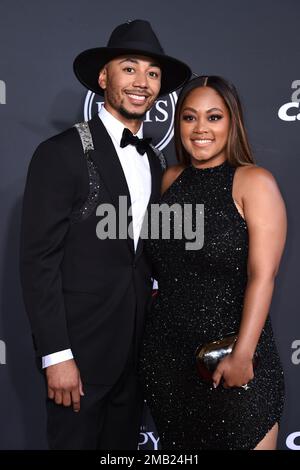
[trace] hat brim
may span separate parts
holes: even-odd
[[[183,86],[190,78],[192,73],[189,67],[184,63],[167,55],[157,54],[145,50],[122,48],[112,48],[105,47],[101,48],[95,48],[87,50],[81,53],[75,58],[73,66],[75,75],[84,86],[95,93],[102,96],[104,95],[104,90],[99,87],[98,80],[100,70],[111,60],[121,55],[132,54],[147,56],[157,60],[162,70],[161,88],[159,96],[165,95]]]

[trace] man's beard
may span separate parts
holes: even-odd
[[[115,98],[113,91],[111,92],[106,94],[105,98],[106,98],[111,107],[115,109],[121,115],[126,119],[129,120],[138,120],[142,121],[145,117],[148,110],[147,110],[142,113],[134,113],[130,112],[123,107],[122,102],[120,105]]]
[[[146,112],[142,113],[143,114],[137,113],[133,113],[128,111],[121,105],[117,110],[122,116],[129,120],[143,120],[146,115]]]

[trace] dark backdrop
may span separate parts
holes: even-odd
[[[43,381],[36,369],[29,327],[22,303],[18,271],[18,255],[21,202],[28,164],[35,148],[41,141],[83,119],[85,106],[87,115],[95,111],[99,105],[97,97],[88,94],[72,73],[73,58],[84,49],[105,45],[113,27],[129,19],[141,18],[150,20],[167,53],[186,61],[197,74],[220,74],[235,83],[239,91],[245,108],[247,126],[257,162],[271,171],[277,179],[288,207],[289,227],[288,241],[277,283],[271,312],[278,345],[284,366],[286,379],[286,405],[280,433],[280,448],[300,448],[300,386],[299,365],[300,361],[299,274],[300,249],[297,244],[300,223],[298,218],[300,161],[299,156],[300,102],[299,39],[300,5],[299,0],[226,0],[197,1],[193,0],[152,1],[90,0],[85,2],[77,0],[29,0],[25,2],[14,0],[0,0],[0,151],[1,163],[0,306],[0,378],[1,384],[0,417],[1,422],[0,449],[46,449]],[[172,135],[172,116],[176,94],[164,98],[149,115],[145,125],[148,132],[155,135],[156,142],[164,151],[170,163],[175,162]],[[141,434],[141,447],[154,448],[157,437],[151,420],[146,415]]]

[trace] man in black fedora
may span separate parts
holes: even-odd
[[[140,231],[147,206],[159,199],[162,174],[165,166],[163,157],[143,136],[142,120],[158,96],[171,92],[184,84],[190,77],[190,68],[183,63],[165,54],[149,22],[141,20],[134,20],[118,26],[112,33],[107,46],[84,51],[75,59],[74,70],[77,77],[88,89],[104,97],[104,105],[99,113],[87,123],[81,123],[42,143],[37,149],[30,164],[24,196],[21,238],[21,276],[25,305],[30,320],[36,353],[41,361],[47,381],[48,396],[47,403],[49,445],[51,449],[136,449],[142,404],[137,382],[136,363],[146,308],[151,292],[151,269],[144,254]],[[103,236],[104,210],[108,203],[116,212],[116,221],[122,219],[132,236]],[[122,210],[119,198],[127,201],[130,212]]]

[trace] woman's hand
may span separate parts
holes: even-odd
[[[222,379],[222,384],[225,388],[236,387],[241,387],[245,385],[254,378],[253,366],[253,362],[251,357],[244,357],[233,352],[222,360],[219,364],[214,373],[212,378],[215,389],[219,385]]]

